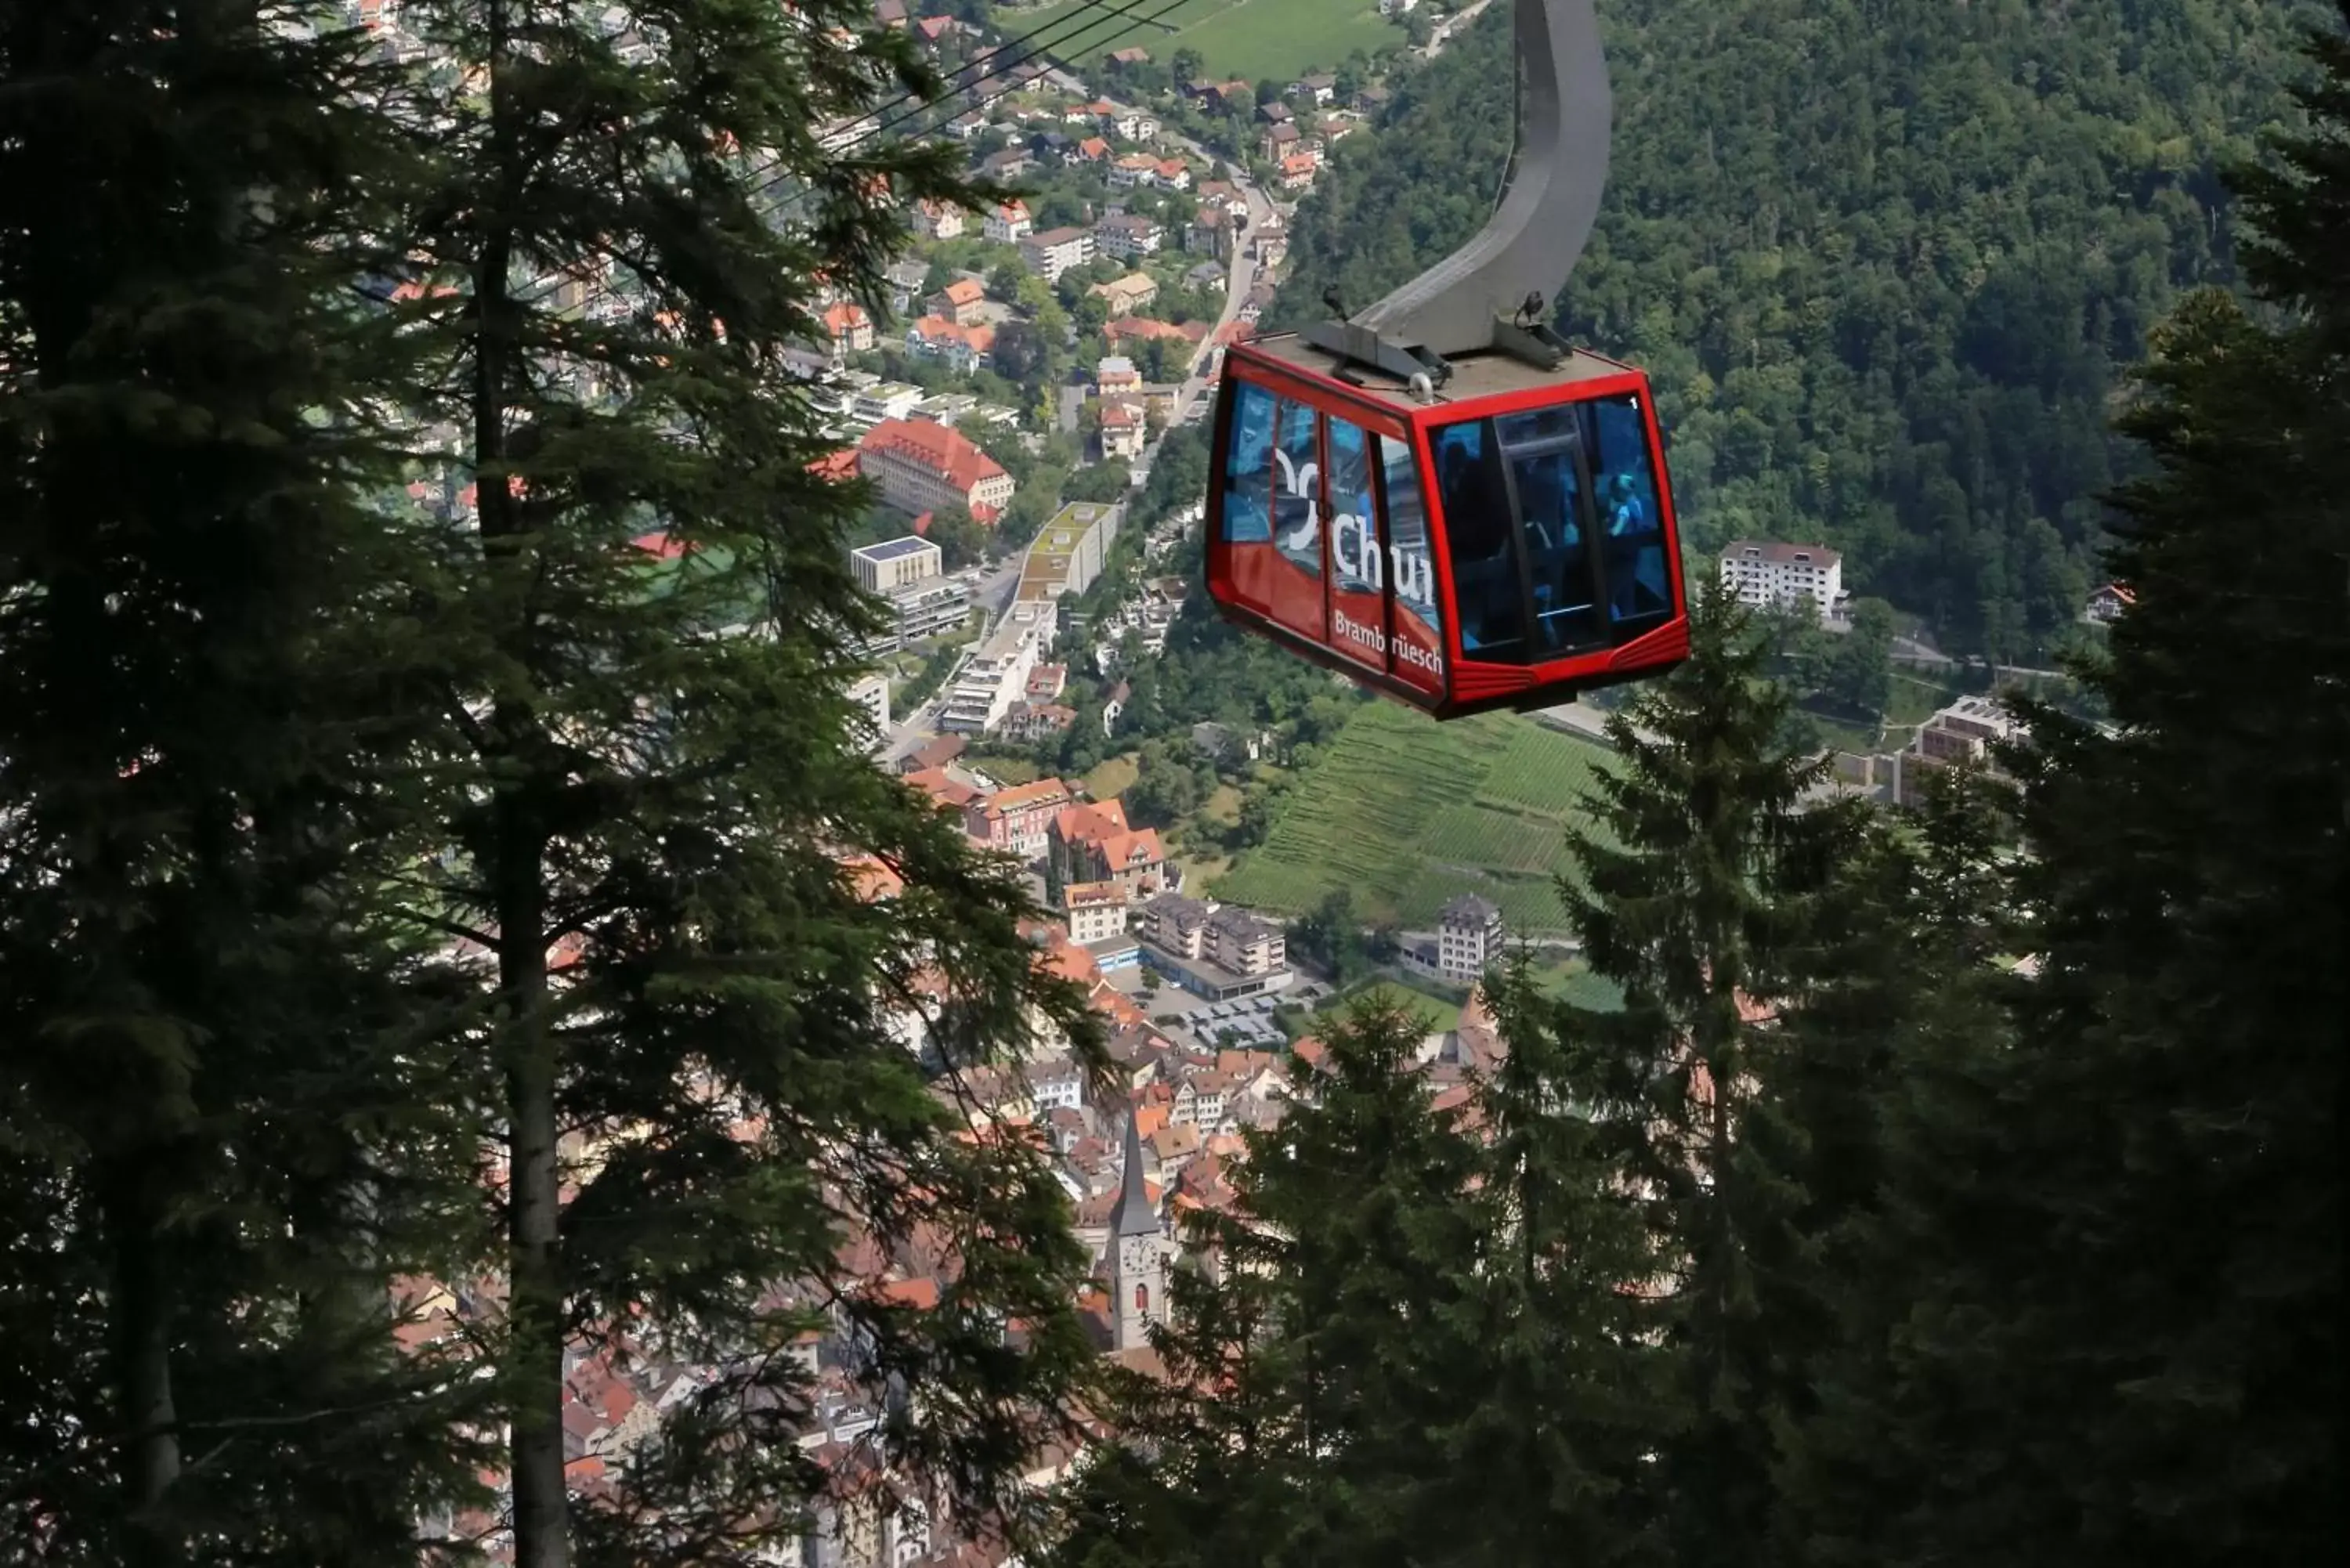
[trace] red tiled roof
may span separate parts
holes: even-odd
[[[862,452],[889,452],[916,462],[944,477],[954,488],[966,493],[983,481],[1005,475],[1005,471],[973,443],[950,427],[927,421],[909,420],[885,420],[869,430],[858,444]]]
[[[807,471],[822,479],[837,482],[856,479],[859,472],[859,454],[855,448],[843,448],[808,464]]]
[[[984,299],[984,286],[975,279],[962,278],[950,283],[941,293],[951,304],[961,305],[978,303]]]

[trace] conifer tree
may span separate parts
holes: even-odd
[[[2018,882],[2040,968],[2015,1002],[2018,1045],[1992,1083],[2000,1121],[1977,1129],[1979,1190],[1933,1214],[1941,1243],[1959,1256],[1917,1307],[1890,1414],[1937,1457],[1942,1479],[1909,1512],[1891,1560],[2194,1563],[2325,1560],[2338,1550],[2342,1182],[2339,1141],[2346,909],[2350,909],[2350,321],[2339,269],[2350,198],[2350,39],[2339,26],[2316,43],[2306,130],[2279,143],[2267,170],[2241,179],[2249,274],[2266,312],[2209,293],[2185,300],[2158,336],[2141,400],[2122,422],[2151,452],[2156,472],[2122,491],[2111,567],[2137,601],[2113,629],[2109,659],[2084,671],[2112,717],[2107,729],[2028,706],[2032,741],[2018,752],[2027,861]]]
[[[1471,1192],[1475,1149],[1450,1113],[1437,1111],[1413,1060],[1423,1032],[1417,1013],[1378,1004],[1361,1008],[1327,1034],[1321,1065],[1293,1058],[1295,1103],[1278,1128],[1246,1134],[1248,1158],[1232,1168],[1234,1211],[1202,1218],[1191,1239],[1216,1271],[1179,1275],[1173,1325],[1159,1336],[1168,1387],[1120,1413],[1127,1441],[1091,1462],[1065,1503],[1067,1531],[1053,1561],[1071,1568],[1201,1563],[1432,1563],[1453,1560],[1463,1527],[1435,1434],[1461,1426],[1482,1386],[1456,1382],[1482,1241]]]
[[[380,888],[411,846],[379,805],[388,758],[379,631],[350,611],[381,587],[378,532],[362,504],[392,472],[368,405],[388,341],[352,304],[393,152],[358,103],[369,76],[322,5],[92,0],[0,8],[0,1188],[7,1191],[0,1323],[0,1556],[62,1563],[414,1563],[417,1520],[472,1480],[444,1370],[393,1353],[391,1274],[461,1252],[471,1143],[428,1018],[432,967],[390,927]]]
[[[1690,659],[1608,721],[1619,763],[1601,774],[1592,826],[1569,836],[1582,882],[1562,888],[1593,969],[1623,989],[1621,1014],[1585,1016],[1571,1026],[1597,1051],[1589,1103],[1631,1147],[1627,1179],[1669,1250],[1670,1287],[1662,1327],[1678,1352],[1680,1423],[1657,1469],[1659,1493],[1681,1562],[1705,1564],[1745,1561],[1766,1530],[1779,1373],[1758,1308],[1752,1250],[1770,1226],[1779,1195],[1743,1167],[1736,1145],[1759,1078],[1762,1021],[1802,989],[1798,950],[1818,899],[1851,846],[1857,818],[1846,805],[1807,804],[1826,766],[1788,746],[1790,699],[1763,675],[1763,656],[1734,600],[1711,586],[1692,601]]]
[[[1660,1315],[1651,1294],[1665,1266],[1655,1239],[1626,1189],[1628,1165],[1623,1145],[1595,1121],[1584,1079],[1589,1066],[1570,1014],[1538,992],[1523,954],[1482,983],[1503,1054],[1476,1084],[1472,1101],[1482,1155],[1476,1191],[1487,1251],[1456,1327],[1460,1349],[1447,1369],[1461,1397],[1462,1417],[1439,1433],[1430,1459],[1456,1524],[1453,1550],[1430,1561],[1496,1567],[1560,1559],[1592,1564],[1661,1563],[1669,1559],[1649,1472],[1676,1420],[1669,1352],[1652,1335]]]
[[[892,1461],[971,1514],[1005,1508],[1035,1436],[1091,1360],[1073,1304],[1084,1267],[1059,1189],[1024,1143],[953,1137],[960,1119],[892,1030],[892,1010],[942,994],[930,1033],[953,1068],[1003,1054],[1042,1027],[1088,1046],[1098,1036],[1070,986],[1039,974],[1019,887],[861,754],[846,684],[873,617],[849,574],[842,538],[866,497],[810,472],[831,446],[782,357],[794,342],[817,341],[828,287],[879,304],[880,267],[908,236],[897,205],[925,198],[978,206],[946,150],[832,138],[899,89],[934,92],[910,40],[851,0],[682,0],[613,9],[537,0],[414,0],[402,13],[436,63],[412,130],[436,169],[415,210],[412,296],[396,308],[423,367],[411,398],[473,510],[402,535],[415,559],[414,625],[442,658],[425,811],[441,824],[453,854],[417,891],[414,916],[493,955],[484,1041],[502,1135],[506,1314],[494,1351],[509,1444],[515,1560],[525,1568],[596,1562],[734,1561],[795,1538],[814,1476],[794,1438],[807,1390],[782,1345],[812,1324],[843,1327],[888,1417],[880,1440]],[[582,1345],[622,1342],[720,1369],[595,1495],[568,1498],[561,1414],[567,1360]],[[900,1243],[918,1233],[953,1276],[936,1311],[891,1308],[840,1262],[848,1236]]]

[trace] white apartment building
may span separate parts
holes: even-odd
[[[902,382],[880,382],[856,394],[848,402],[848,417],[858,422],[872,425],[908,419],[926,395],[920,388]]]
[[[1760,541],[1734,541],[1724,551],[1721,558],[1721,582],[1743,603],[1753,607],[1789,606],[1809,600],[1823,619],[1835,607],[1843,596],[1840,554],[1823,545]]]
[[[1472,983],[1481,979],[1501,955],[1504,932],[1500,910],[1492,902],[1475,895],[1464,895],[1449,901],[1439,913],[1438,971],[1446,979],[1461,983]]]
[[[1095,254],[1095,241],[1091,230],[1073,227],[1065,227],[1029,235],[1018,243],[1024,265],[1050,283],[1056,283],[1066,272],[1093,261]]]
[[[1024,700],[1028,680],[1057,628],[1057,610],[1054,600],[1016,602],[951,686],[938,722],[941,732],[972,734],[990,732],[1001,725],[1014,703]]]
[[[861,678],[848,688],[848,696],[865,710],[873,726],[872,733],[868,737],[871,749],[878,751],[886,748],[891,721],[889,680],[886,675],[876,672]]]

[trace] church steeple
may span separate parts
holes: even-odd
[[[1130,1114],[1126,1129],[1123,1176],[1119,1201],[1113,1216],[1112,1235],[1119,1237],[1159,1231],[1159,1221],[1151,1207],[1145,1183],[1139,1128],[1139,1115]]]
[[[1120,1351],[1148,1345],[1148,1324],[1162,1319],[1165,1309],[1165,1259],[1159,1226],[1145,1184],[1138,1117],[1130,1114],[1125,1134],[1124,1169],[1119,1199],[1113,1214],[1107,1248],[1115,1345]]]

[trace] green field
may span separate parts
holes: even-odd
[[[1479,892],[1500,905],[1511,928],[1525,933],[1562,929],[1565,917],[1552,878],[1568,867],[1563,836],[1608,754],[1596,745],[1513,716],[1490,715],[1440,725],[1392,704],[1372,703],[1358,709],[1342,734],[1291,793],[1264,841],[1214,883],[1214,895],[1237,903],[1291,913],[1305,912],[1335,888],[1347,888],[1364,916],[1424,929],[1444,902],[1463,892]]]
[[[1045,38],[1047,48],[1082,68],[1113,48],[1139,46],[1161,61],[1186,47],[1200,53],[1211,78],[1257,80],[1270,76],[1286,81],[1313,68],[1332,69],[1357,47],[1368,53],[1403,41],[1403,31],[1378,16],[1376,0],[1181,0],[1156,25],[1125,30],[1131,19],[1055,29]],[[998,25],[1008,36],[1031,36],[1084,7],[1088,0],[1066,0],[1064,4],[997,11]],[[1138,14],[1156,16],[1161,6],[1154,3]],[[1064,41],[1066,50],[1051,47]]]

